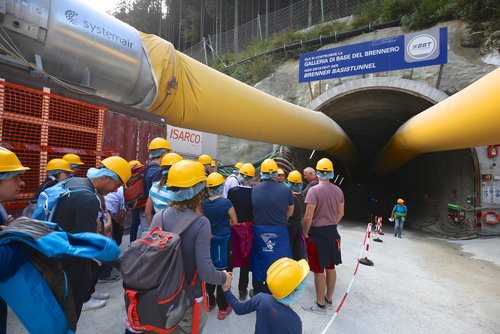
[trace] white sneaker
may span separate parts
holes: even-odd
[[[314,303],[308,304],[301,304],[301,307],[305,310],[309,312],[310,312],[323,315],[326,314],[326,307],[324,308],[320,308],[315,301]]]
[[[325,296],[325,307],[328,309],[333,309],[333,299],[332,301],[328,301]]]
[[[96,310],[101,308],[105,306],[106,305],[106,301],[104,300],[100,300],[92,298],[83,304],[82,308],[82,312],[92,310]]]
[[[105,292],[97,292],[97,291],[92,294],[91,298],[99,300],[105,300],[110,298],[110,294]]]

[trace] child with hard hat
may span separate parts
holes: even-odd
[[[289,258],[283,257],[274,262],[267,271],[266,282],[272,295],[264,293],[259,293],[254,296],[247,302],[240,303],[230,290],[230,281],[222,286],[227,300],[237,315],[242,315],[257,311],[255,330],[255,334],[270,333],[302,333],[302,323],[300,318],[289,305],[293,302],[299,299],[306,286],[306,278],[309,271],[309,266],[305,259],[298,261]]]

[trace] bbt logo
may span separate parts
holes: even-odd
[[[78,25],[79,23],[79,14],[72,10],[66,10],[65,12],[65,16],[68,21],[74,25]]]
[[[274,239],[278,237],[277,236],[275,233],[264,233],[260,235],[264,243],[264,247],[262,247],[262,251],[265,252],[273,252],[276,242],[270,239]]]

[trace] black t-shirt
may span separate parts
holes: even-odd
[[[294,211],[292,215],[289,219],[289,223],[290,225],[291,231],[300,231],[302,228],[302,219],[305,212],[304,211],[304,198],[303,194],[293,194],[294,200]]]
[[[253,210],[251,197],[252,189],[251,187],[241,186],[230,188],[228,192],[228,198],[233,204],[237,217],[239,223],[253,221]]]
[[[53,221],[59,225],[64,230],[69,233],[92,232],[96,232],[97,225],[96,224],[97,219],[100,208],[100,203],[96,195],[92,182],[86,178],[75,177],[66,183],[66,187],[69,188],[75,187],[80,188],[85,187],[92,191],[83,190],[76,191],[60,199],[57,206]]]

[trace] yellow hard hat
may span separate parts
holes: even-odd
[[[273,296],[278,299],[284,298],[290,294],[304,279],[307,275],[309,271],[309,266],[306,260],[304,259],[297,261],[285,257],[279,259],[272,264],[267,271],[267,275],[266,282]]]
[[[233,166],[239,170],[244,164],[245,163],[239,162],[238,162]]]
[[[279,167],[278,171],[278,175],[285,175],[285,172],[281,169]]]
[[[330,159],[326,158],[322,158],[322,159],[318,161],[316,166],[316,170],[324,172],[331,172],[334,170],[332,161]]]
[[[212,162],[213,161],[211,156],[209,155],[203,154],[198,157],[198,162],[199,162],[204,165],[211,164]]]
[[[59,170],[66,171],[71,173],[75,172],[71,169],[70,163],[67,161],[63,159],[55,158],[57,159],[52,159],[47,163],[46,170],[49,171],[54,171]]]
[[[183,160],[183,157],[180,155],[176,153],[169,153],[162,157],[160,166],[163,167],[171,166],[175,163],[179,161]]]
[[[0,148],[0,172],[5,172],[22,171],[31,169],[23,166],[15,154],[11,151],[5,148],[1,147]]]
[[[204,166],[200,163],[196,161],[188,160],[183,160],[176,163],[170,168],[166,185],[172,187],[188,188],[202,181],[206,180],[205,170]]]
[[[290,172],[288,176],[287,180],[291,183],[297,184],[302,183],[302,176],[300,172],[296,170]]]
[[[83,163],[78,155],[71,153],[67,153],[69,154],[65,154],[62,158],[63,159],[69,163],[71,165],[84,165],[84,163]]]
[[[261,172],[266,173],[273,173],[278,171],[278,166],[276,162],[272,159],[266,159],[262,162],[261,167]]]
[[[130,179],[131,175],[131,168],[128,162],[124,159],[120,157],[116,156],[111,156],[101,161],[101,164],[118,175],[121,181],[124,188],[126,188],[126,182]]]
[[[206,187],[215,187],[220,185],[224,183],[225,179],[224,178],[221,174],[214,172],[209,175],[206,180]]]
[[[149,144],[149,150],[164,149],[171,150],[171,148],[169,142],[165,139],[161,137],[155,137]]]
[[[404,200],[400,198],[398,200],[397,198],[397,203],[400,204],[404,203]]]
[[[144,166],[143,165],[139,160],[131,160],[127,163],[129,163],[130,167],[132,167],[136,165],[140,166]]]
[[[250,163],[244,163],[239,169],[239,173],[247,177],[254,177],[255,175],[255,167]]]
[[[215,161],[213,159],[211,163],[210,162],[211,167],[216,167],[217,165]]]

